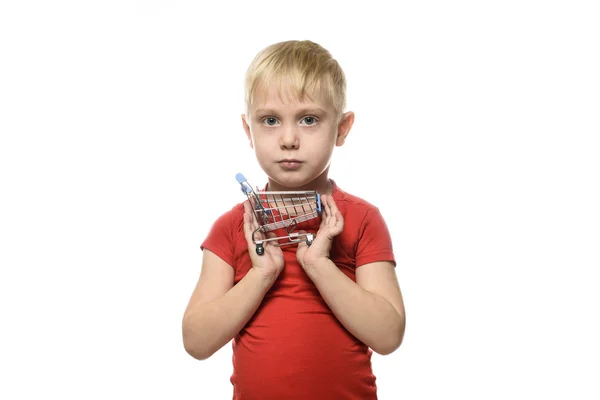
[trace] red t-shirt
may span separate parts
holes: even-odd
[[[252,400],[290,400],[294,399],[311,400],[329,399],[336,400],[369,400],[377,398],[375,379],[371,366],[371,350],[347,331],[334,315],[296,259],[296,245],[282,247],[285,258],[285,267],[252,318],[233,340],[233,372],[231,379],[234,389],[233,399]],[[356,268],[376,261],[395,261],[389,232],[382,216],[376,207],[363,200],[342,191],[334,183],[332,195],[344,219],[344,231],[332,241],[330,259],[354,282]],[[243,230],[243,204],[240,203],[221,216],[213,225],[201,248],[210,250],[230,265],[235,270],[235,283],[239,282],[252,267]],[[320,218],[300,223],[296,229],[317,233],[320,222]]]

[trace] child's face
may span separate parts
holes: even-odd
[[[249,108],[247,116],[242,116],[244,128],[261,167],[270,179],[269,190],[309,189],[322,190],[328,187],[327,172],[334,147],[342,145],[353,123],[353,113],[349,112],[340,116],[330,102],[318,91],[309,92],[301,102],[286,86],[282,85],[281,92],[275,89],[257,90],[255,103]]]

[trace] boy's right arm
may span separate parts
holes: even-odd
[[[264,246],[265,252],[263,256],[258,256],[255,252],[255,246],[252,240],[252,233],[259,227],[248,204],[244,204],[245,208],[244,219],[244,232],[250,252],[252,267],[238,283],[234,285],[234,269],[222,259],[208,249],[204,249],[201,274],[184,314],[182,326],[184,347],[191,356],[199,360],[207,359],[240,332],[257,310],[262,300],[277,278],[284,265],[284,258],[280,248],[266,242]],[[260,233],[255,238],[265,238]]]
[[[183,341],[185,349],[192,357],[202,360],[208,358],[228,342],[241,330],[254,314],[265,295],[275,281],[275,276],[270,277],[258,272],[253,268],[235,286],[233,285],[234,271],[228,264],[213,253],[205,249],[204,251],[201,275],[184,314],[183,321]]]

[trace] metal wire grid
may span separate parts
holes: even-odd
[[[320,215],[321,211],[320,195],[315,191],[254,191],[242,174],[237,174],[236,178],[241,187],[243,193],[247,195],[259,226],[253,233],[252,239],[256,246],[256,252],[260,255],[264,254],[263,242],[275,241],[274,245],[281,246],[297,243],[303,240],[310,246],[314,238],[314,233],[305,233],[301,234],[294,232],[298,223],[316,218]],[[255,238],[256,232],[262,232],[264,237],[266,233],[285,228],[286,235],[260,239]],[[283,239],[288,241],[279,242]]]
[[[320,211],[317,202],[319,195],[314,191],[305,191],[303,192],[256,192],[258,199],[251,195],[250,198],[257,219],[260,223],[264,232],[267,232],[283,228],[287,228],[292,225],[318,217]]]

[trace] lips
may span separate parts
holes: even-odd
[[[285,159],[278,161],[278,164],[284,168],[290,170],[297,169],[301,166],[302,162],[302,161],[294,159]]]

